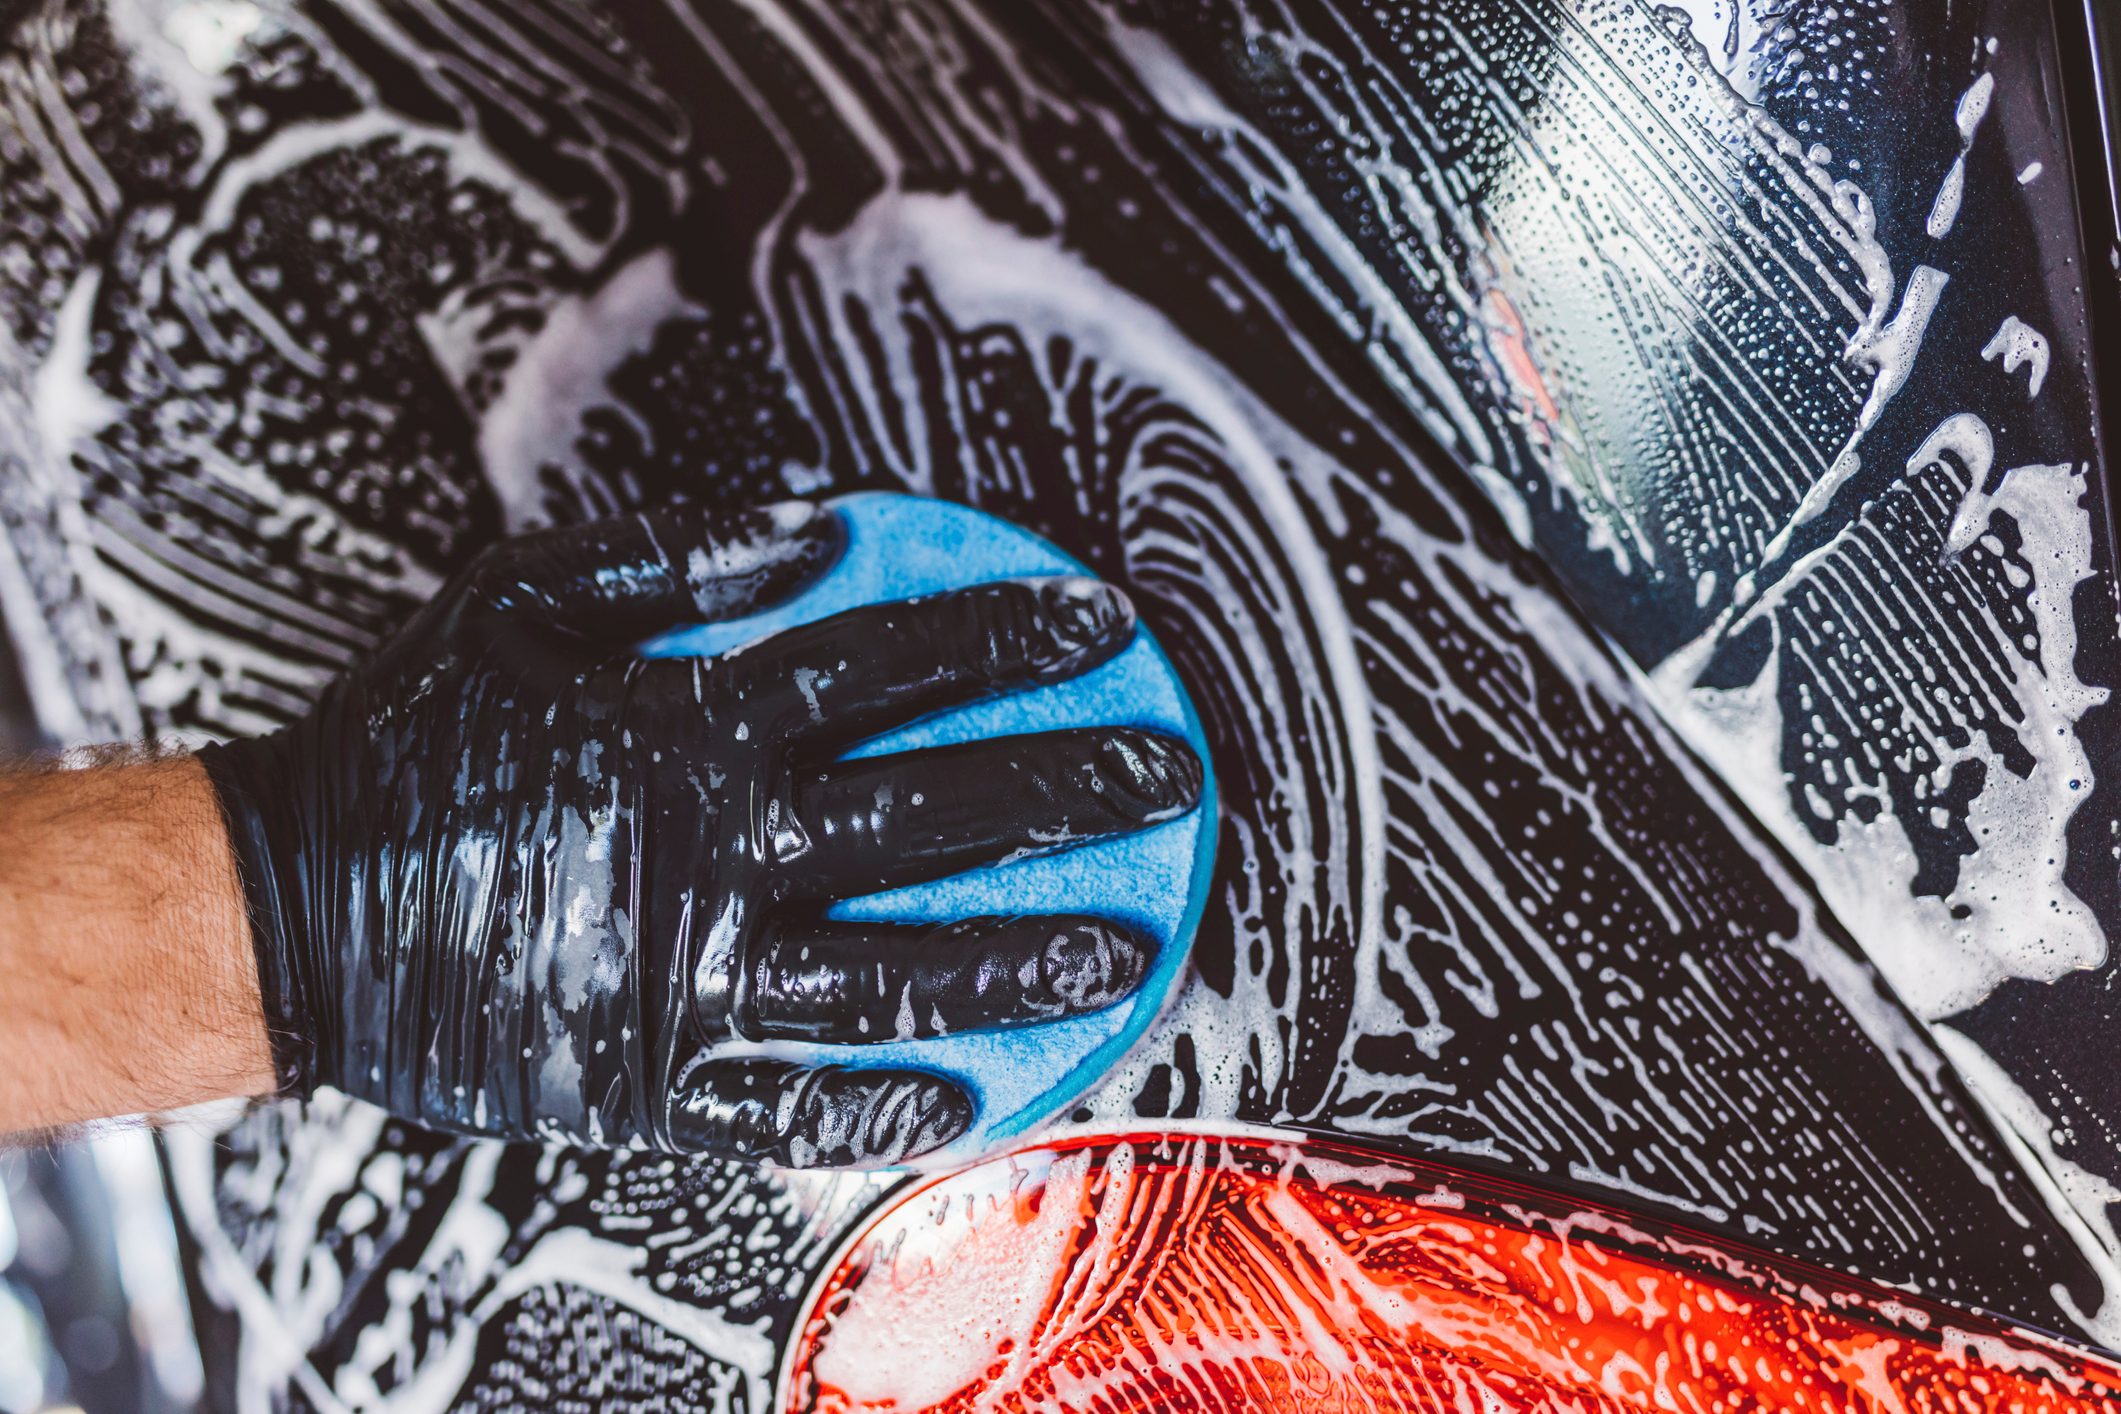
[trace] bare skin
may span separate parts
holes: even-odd
[[[218,1098],[267,1094],[275,1082],[243,898],[226,832],[206,775],[195,759],[126,760],[79,769],[25,768],[0,773],[0,1113],[0,1136],[38,1133],[113,1115],[156,1113]]]

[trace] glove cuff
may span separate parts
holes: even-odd
[[[197,754],[213,788],[236,863],[251,932],[259,986],[279,1097],[308,1099],[320,1080],[320,1058],[334,1053],[330,1037],[320,1034],[331,1025],[330,1007],[323,1005],[315,951],[294,931],[307,912],[298,891],[305,871],[287,855],[291,841],[299,841],[298,769],[291,728],[267,736],[204,747]]]

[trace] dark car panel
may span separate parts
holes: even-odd
[[[157,9],[52,0],[0,10],[0,87],[36,117],[0,134],[0,596],[42,724],[62,738],[238,734],[275,724],[496,533],[686,496],[715,503],[882,487],[963,500],[1026,525],[1125,588],[1187,679],[1212,745],[1223,811],[1215,887],[1180,1001],[1072,1123],[1086,1130],[1233,1123],[1315,1134],[1534,1183],[2092,1342],[2114,1343],[2112,984],[2115,622],[2096,362],[2111,329],[2078,234],[2087,57],[2038,5],[1426,4],[816,2],[221,7],[249,27],[224,46]],[[295,1399],[760,1408],[809,1282],[893,1179],[446,1141],[330,1096],[165,1140],[213,1389]]]

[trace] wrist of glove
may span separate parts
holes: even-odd
[[[328,1084],[416,1122],[464,1133],[719,1154],[798,1165],[890,1164],[948,1143],[970,1123],[971,1100],[945,1078],[919,1070],[841,1069],[731,1054],[730,1042],[877,1040],[1034,1023],[1120,1002],[1148,971],[1150,945],[1123,927],[1091,915],[987,918],[913,927],[832,920],[830,903],[1176,817],[1198,800],[1202,769],[1183,742],[1122,728],[1041,733],[843,762],[857,741],[976,698],[1053,683],[1106,661],[1132,637],[1132,610],[1118,591],[1082,578],[1010,581],[844,612],[712,659],[641,659],[634,645],[675,626],[752,614],[803,590],[834,562],[842,532],[830,510],[792,504],[731,515],[680,507],[503,541],[488,550],[372,659],[333,683],[305,717],[279,733],[203,751],[244,879],[276,1067],[289,1094]]]

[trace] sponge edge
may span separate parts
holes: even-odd
[[[1207,768],[1200,805],[1185,816],[1144,831],[913,887],[842,901],[830,910],[835,917],[884,921],[946,920],[986,914],[1086,912],[1133,924],[1158,944],[1157,959],[1134,998],[1099,1013],[1000,1031],[858,1045],[775,1043],[724,1047],[726,1052],[853,1067],[916,1067],[945,1075],[962,1084],[974,1102],[975,1120],[963,1137],[920,1160],[920,1168],[950,1166],[975,1159],[1065,1111],[1126,1055],[1176,992],[1207,895],[1216,841],[1216,784],[1205,736],[1176,671],[1145,628],[1114,658],[1078,679],[941,713],[861,744],[847,756],[858,757],[1010,734],[1097,725],[1146,727],[1186,739]],[[672,632],[641,650],[655,657],[721,654],[789,627],[861,605],[907,598],[1002,578],[1091,573],[1086,567],[1028,531],[986,513],[946,502],[889,493],[861,493],[831,502],[846,526],[847,542],[841,561],[804,595],[765,614]]]

